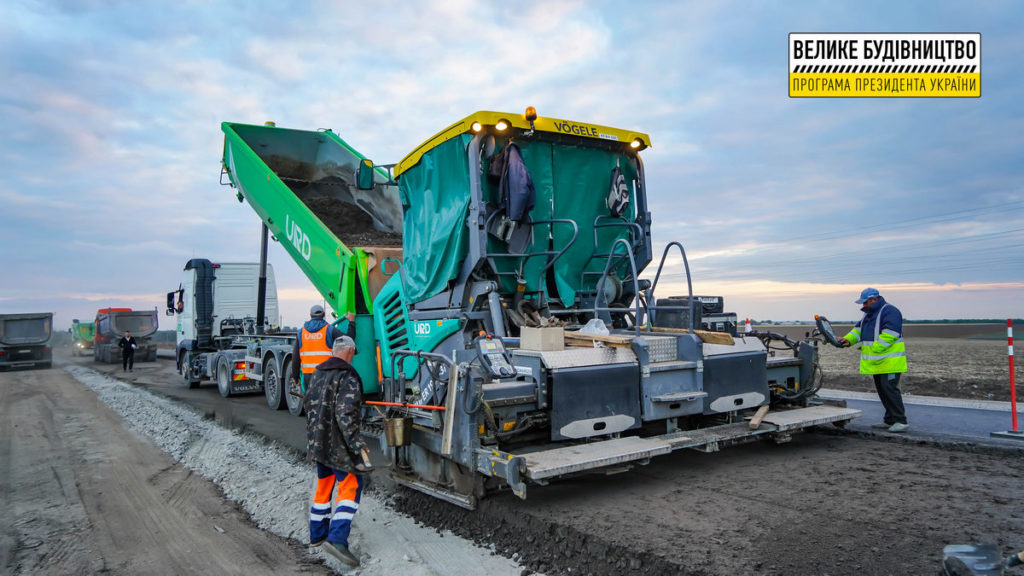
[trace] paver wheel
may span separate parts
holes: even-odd
[[[273,410],[280,410],[285,407],[283,382],[275,359],[272,357],[265,362],[263,369],[263,380],[264,390],[268,405]]]

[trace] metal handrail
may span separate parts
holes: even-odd
[[[630,222],[620,217],[615,218],[618,222],[598,223],[603,219],[609,219],[613,217],[602,215],[595,216],[593,227],[594,233],[594,238],[593,251],[590,256],[581,269],[580,278],[580,286],[584,285],[585,277],[599,274],[599,272],[593,271],[588,272],[586,267],[594,260],[598,258],[610,258],[615,255],[613,252],[602,254],[597,253],[598,244],[597,229],[600,228],[625,227],[629,229],[629,236],[630,252],[635,251],[637,238],[644,233],[642,229],[636,222]]]
[[[638,274],[635,259],[629,243],[624,238],[619,238],[613,244],[609,254],[613,256],[617,246],[621,244],[626,248],[626,253],[618,258],[628,256],[632,274],[632,279],[635,297],[634,318],[639,320],[640,316],[640,306],[638,278]],[[597,291],[594,302],[594,316],[599,317],[598,312],[620,312],[624,309],[619,308],[603,307],[599,306],[604,295],[604,285],[607,280],[612,261],[610,255],[606,262],[605,270],[597,285]],[[636,336],[640,335],[639,322],[634,322],[634,328]]]
[[[684,249],[678,241],[671,241],[665,248],[654,280],[650,287],[646,291],[647,295],[648,307],[657,313],[658,307],[654,292],[658,282],[668,253],[672,246],[678,247],[682,257],[685,270],[688,289],[688,315],[689,331],[692,335],[694,329],[693,322],[694,301],[693,297],[692,284],[688,262]],[[674,307],[668,306],[664,309],[684,309],[680,306]]]
[[[550,250],[530,253],[498,253],[487,251],[483,254],[485,258],[522,258],[517,272],[504,272],[494,271],[496,275],[516,275],[518,279],[522,277],[526,262],[531,258],[539,256],[549,256],[554,255],[540,271],[540,275],[544,274],[555,262],[561,258],[577,239],[579,230],[576,222],[570,219],[545,219],[530,222],[531,245],[535,244],[534,231],[534,226],[538,224],[570,224],[573,229],[572,239],[559,251]],[[489,230],[491,223],[498,214],[503,214],[504,210],[496,210],[489,215],[485,222],[484,231]]]

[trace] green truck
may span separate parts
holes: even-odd
[[[75,355],[88,356],[93,355],[93,351],[95,331],[95,323],[91,322],[81,322],[77,319],[73,319],[70,332],[72,340],[72,350]]]
[[[543,117],[530,107],[523,113],[479,111],[447,126],[394,165],[376,166],[333,132],[297,130],[268,125],[224,123],[222,180],[261,217],[265,263],[267,234],[278,240],[338,317],[354,311],[358,325],[355,365],[363,381],[365,433],[378,437],[391,460],[390,473],[396,481],[469,509],[490,492],[508,490],[525,499],[527,488],[581,473],[614,473],[679,449],[716,451],[719,447],[761,438],[785,443],[792,433],[820,424],[843,425],[860,412],[818,401],[817,339],[795,341],[776,334],[735,335],[697,330],[694,324],[694,298],[685,250],[679,242],[667,242],[656,268],[642,152],[652,144],[647,134],[588,123]],[[685,282],[685,299],[657,298],[655,294],[667,263]],[[289,382],[288,399],[302,399],[304,382]]]

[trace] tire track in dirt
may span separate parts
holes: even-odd
[[[103,569],[105,565],[91,543],[80,538],[90,530],[90,523],[82,501],[82,494],[70,465],[72,450],[65,441],[79,431],[74,422],[45,391],[37,387],[31,372],[5,373],[2,385],[5,391],[0,418],[4,423],[4,436],[11,439],[2,455],[4,463],[5,523],[10,525],[3,531],[10,535],[11,551],[0,567],[9,567],[29,573],[92,573]],[[12,494],[29,493],[30,499],[15,499]],[[64,543],[55,547],[54,542]]]
[[[202,573],[327,573],[327,569],[312,562],[303,548],[257,529],[209,483],[177,465],[163,452],[124,428],[123,422],[91,393],[59,369],[0,374],[0,389],[4,389],[0,411],[5,440],[2,444],[4,511],[0,524],[5,543],[0,572],[7,574],[90,574],[106,571],[135,574]]]

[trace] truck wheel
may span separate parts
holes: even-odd
[[[217,380],[218,390],[222,397],[228,398],[231,394],[232,372],[229,363],[225,357],[221,356],[218,360],[217,365]]]
[[[180,371],[183,377],[185,383],[189,389],[195,389],[200,387],[200,380],[194,379],[192,378],[191,369],[191,363],[190,354],[187,352],[181,352]]]
[[[284,389],[275,358],[271,357],[265,363],[263,369],[263,381],[265,394],[269,408],[273,410],[280,410],[285,407],[284,396]]]
[[[302,416],[304,412],[303,409],[303,397],[294,395],[293,392],[301,395],[301,390],[298,383],[292,383],[291,372],[292,371],[291,364],[292,360],[290,358],[283,363],[282,372],[284,376],[285,386],[283,387],[285,392],[285,399],[290,413],[295,416]]]

